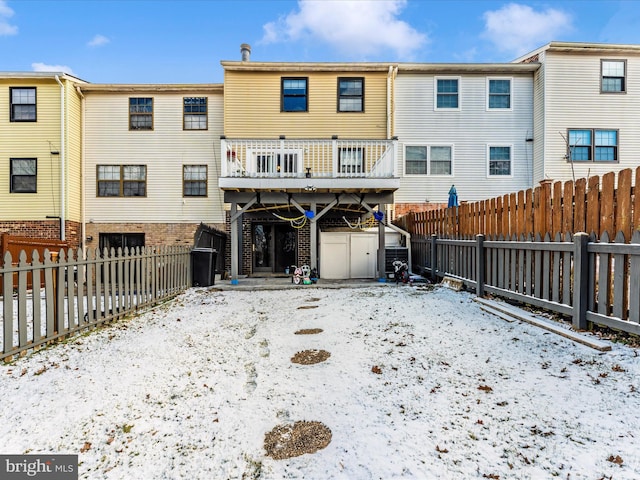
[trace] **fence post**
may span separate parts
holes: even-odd
[[[586,317],[588,301],[588,257],[587,246],[589,237],[587,233],[581,232],[574,235],[574,253],[573,286],[573,315],[572,324],[575,329],[584,331],[587,327],[587,321]]]
[[[437,238],[437,234],[432,234],[431,237],[430,261],[431,271],[431,278],[434,283],[437,282],[437,244],[436,242]]]
[[[476,295],[480,297],[484,297],[484,284],[486,263],[485,260],[485,252],[484,245],[485,235],[479,233],[476,237]]]

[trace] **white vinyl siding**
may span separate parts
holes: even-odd
[[[137,91],[133,92],[109,93],[90,91],[86,92],[86,139],[85,146],[86,168],[86,218],[98,223],[201,223],[217,224],[224,223],[223,196],[218,186],[218,177],[220,169],[220,137],[223,133],[222,124],[222,93],[202,92],[196,90],[187,92],[165,93]],[[146,165],[146,196],[133,198],[123,197],[97,197],[96,172],[97,165]],[[129,97],[153,97],[153,131],[129,131]],[[185,97],[208,97],[208,130],[183,130]],[[208,197],[183,196],[183,165],[201,165],[207,167]]]
[[[637,134],[638,126],[638,105],[640,105],[640,76],[632,73],[640,70],[640,55],[627,55],[618,59],[626,62],[626,94],[601,94],[602,59],[616,60],[612,53],[585,55],[584,53],[558,52],[552,50],[545,53],[545,97],[544,130],[537,134],[536,138],[545,137],[544,154],[544,171],[536,175],[536,180],[549,177],[555,181],[564,181],[597,175],[601,176],[608,172],[637,167],[640,156],[640,138]],[[577,161],[572,163],[567,160],[568,141],[567,134],[569,130],[589,130],[617,131],[617,161]]]
[[[532,165],[532,143],[526,141],[533,137],[533,73],[511,75],[511,99],[512,109],[499,114],[487,111],[487,79],[496,75],[470,74],[459,75],[460,95],[464,107],[453,116],[451,112],[435,109],[435,77],[443,78],[432,74],[400,71],[396,79],[395,92],[395,133],[399,138],[398,165],[401,188],[393,195],[396,203],[447,203],[449,189],[454,183],[461,201],[476,201],[531,187]],[[405,145],[452,146],[452,175],[411,175],[405,172]],[[487,176],[487,145],[512,145],[512,176]]]

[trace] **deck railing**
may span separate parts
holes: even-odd
[[[313,177],[336,178],[393,178],[395,174],[395,162],[397,146],[397,140],[355,140],[339,139],[323,140],[301,139],[221,139],[222,157],[222,177],[235,177],[296,178]]]

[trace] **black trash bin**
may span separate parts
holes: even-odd
[[[217,257],[217,251],[212,248],[194,248],[191,252],[192,280],[192,286],[197,287],[210,286],[215,284],[215,269]]]

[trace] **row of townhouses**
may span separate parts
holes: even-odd
[[[87,82],[64,73],[0,73],[0,231],[15,235],[63,239],[76,247],[105,247],[191,244],[202,223],[230,234],[225,268],[232,276],[279,273],[292,264],[309,264],[331,279],[381,276],[385,258],[379,245],[388,244],[396,233],[381,225],[396,216],[445,204],[453,184],[461,201],[473,201],[533,187],[543,179],[568,180],[637,166],[640,159],[640,45],[623,45],[552,42],[510,63],[474,64],[384,63],[288,63],[252,61],[248,44],[242,44],[240,61],[222,61],[224,84],[100,84]]]

